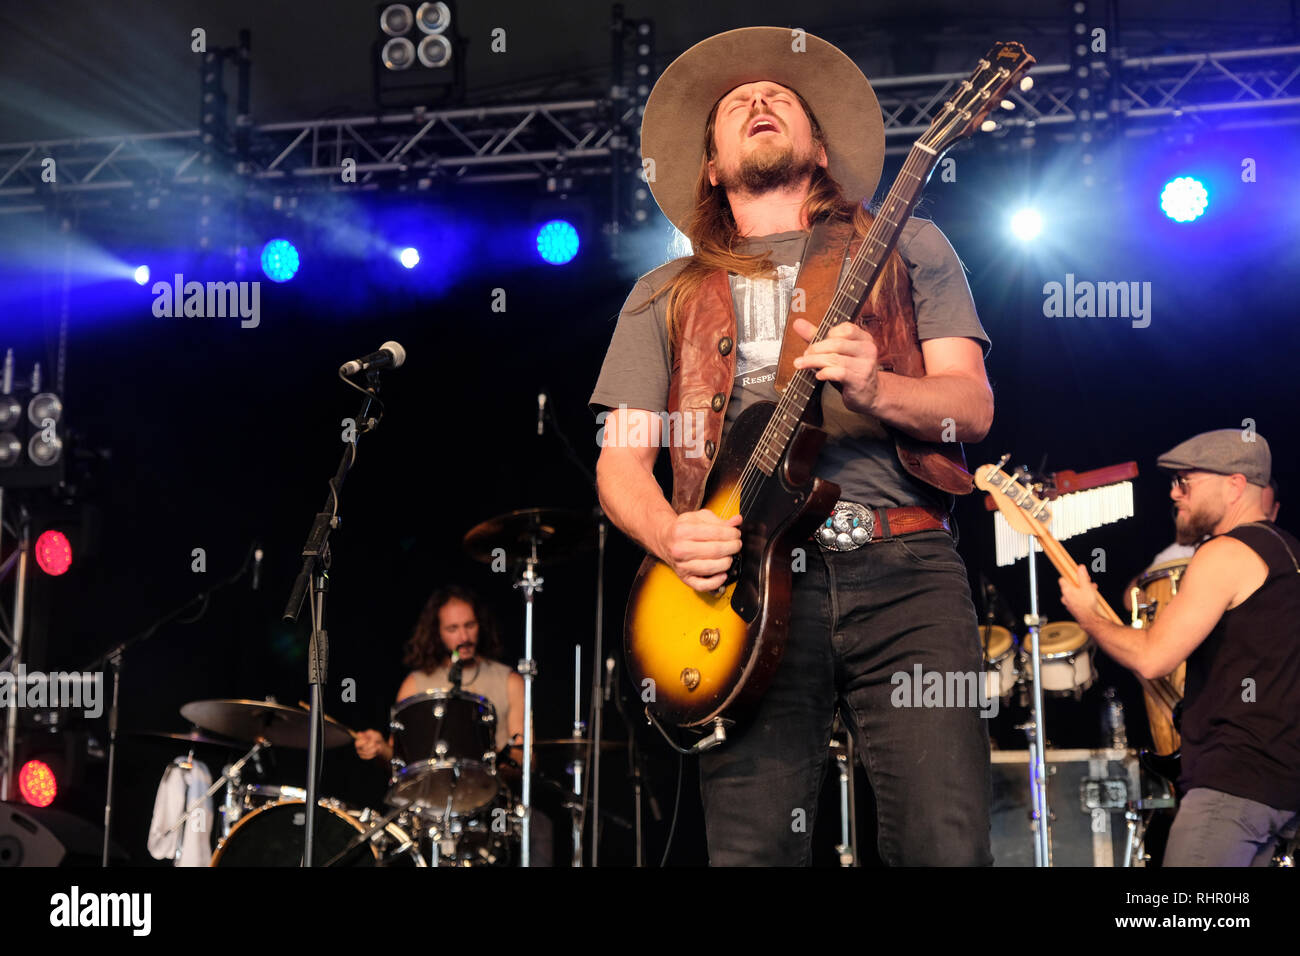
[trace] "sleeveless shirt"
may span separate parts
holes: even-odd
[[[1265,582],[1236,608],[1228,610],[1188,659],[1182,718],[1182,770],[1180,784],[1184,789],[1207,787],[1262,803],[1275,809],[1300,811],[1300,570],[1300,541],[1273,523],[1257,522],[1238,526],[1225,533],[1252,548],[1268,566]]]

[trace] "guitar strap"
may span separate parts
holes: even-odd
[[[774,386],[779,396],[784,393],[795,371],[793,362],[806,348],[808,343],[794,331],[794,318],[802,317],[817,325],[827,312],[834,297],[853,234],[853,224],[848,221],[823,219],[814,224],[803,254],[786,323]],[[880,439],[889,437],[885,427],[875,417],[853,413],[846,408],[838,388],[821,389],[822,426],[831,440],[846,437]]]

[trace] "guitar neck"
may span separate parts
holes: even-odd
[[[1037,518],[1025,513],[1024,517],[1033,529],[1034,535],[1060,575],[1075,584],[1080,583],[1076,564],[1066,549],[1046,528]],[[1181,695],[1166,678],[1148,679],[1134,672],[1143,688],[1158,705],[1166,717],[1172,720],[1174,706],[1181,700]],[[1101,614],[1114,624],[1125,626],[1122,620],[1102,597],[1098,594],[1096,598],[1096,607]],[[1030,560],[1034,560],[1031,551]]]
[[[812,341],[819,342],[836,326],[855,317],[877,283],[884,266],[920,196],[921,189],[941,155],[917,142],[912,148],[907,159],[853,259],[847,274],[838,286],[831,304]],[[771,474],[771,464],[781,460],[798,425],[803,421],[820,385],[813,370],[801,369],[793,375],[773,417],[771,425],[754,451],[752,459],[766,473]]]

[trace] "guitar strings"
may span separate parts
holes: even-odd
[[[742,471],[741,477],[721,507],[724,513],[735,507],[742,516],[752,505],[768,476],[755,464],[758,456],[773,444],[778,426],[793,411],[794,397],[806,405],[817,385],[815,374],[802,368],[793,376]],[[947,117],[944,123],[923,135],[912,148],[871,229],[860,245],[850,267],[850,277],[855,273],[864,258],[870,261],[868,249],[872,243],[887,251],[891,247],[877,236],[877,227],[882,219],[893,229],[901,231],[900,225],[889,217],[889,212],[910,211],[911,203],[902,203],[895,193],[904,173],[919,183],[925,182],[921,171],[930,161],[927,156],[937,157],[938,152],[923,150],[918,155],[918,147],[941,138],[967,112],[948,102],[940,118]],[[822,341],[834,326],[850,319],[859,293],[849,296],[846,290],[857,283],[851,279],[836,289],[832,302],[813,339],[814,343]],[[997,79],[1011,75],[1004,68],[993,72],[982,90],[971,88],[974,98],[979,99]],[[802,417],[791,415],[791,424],[784,442],[789,442]],[[778,467],[785,449],[773,455],[773,471]],[[882,266],[872,263],[877,268],[872,282],[865,291],[868,295]]]

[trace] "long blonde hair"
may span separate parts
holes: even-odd
[[[694,251],[684,268],[650,298],[651,302],[666,294],[670,343],[676,343],[678,313],[712,273],[719,269],[747,277],[770,277],[777,274],[769,253],[739,253],[734,247],[741,238],[724,188],[711,184],[706,164],[716,158],[715,125],[717,107],[716,103],[706,122],[704,152],[695,188],[695,206],[684,232]],[[824,167],[818,166],[811,175],[809,191],[801,207],[807,222],[814,223],[822,219],[852,222],[855,235],[860,239],[866,236],[874,220],[865,200],[859,204],[846,199],[839,184]],[[906,277],[905,267],[895,248],[872,292],[871,301],[876,303]],[[798,92],[792,90],[809,119],[814,149],[826,146],[826,138],[811,108]]]

